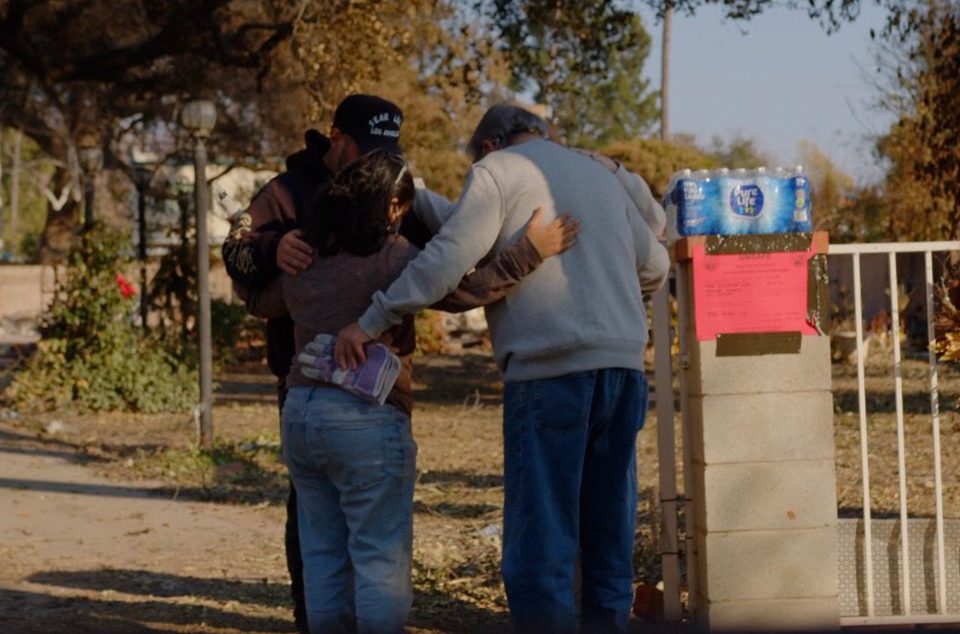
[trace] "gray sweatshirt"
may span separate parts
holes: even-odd
[[[577,371],[613,367],[643,370],[643,354],[647,339],[647,324],[641,294],[661,287],[669,269],[669,257],[618,178],[594,160],[552,142],[535,139],[489,154],[471,168],[458,203],[438,233],[386,291],[378,292],[358,323],[368,335],[377,336],[409,315],[445,296],[472,267],[498,253],[518,237],[536,207],[543,206],[545,223],[567,211],[582,221],[577,246],[547,261],[519,284],[509,296],[485,308],[497,363],[506,380],[528,380],[553,377]]]

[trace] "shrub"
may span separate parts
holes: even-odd
[[[239,342],[245,334],[251,323],[259,325],[260,321],[247,315],[245,305],[232,303],[214,297],[211,301],[211,328],[214,362],[222,366],[237,363],[236,350]]]
[[[166,349],[157,339],[144,337],[137,327],[135,317],[136,289],[126,281],[121,272],[128,260],[123,251],[126,241],[120,234],[99,227],[86,235],[69,256],[65,279],[58,282],[54,300],[42,319],[40,331],[42,338],[37,351],[26,363],[4,394],[6,399],[25,411],[38,411],[69,407],[82,411],[129,411],[150,412],[184,410],[196,402],[198,391],[195,364],[179,351]]]
[[[415,326],[417,345],[417,352],[421,354],[441,354],[447,352],[446,334],[442,324],[442,315],[436,311],[424,309],[417,313],[415,317]]]
[[[936,288],[937,307],[935,321],[935,328],[938,335],[936,343],[936,350],[939,354],[942,361],[956,362],[960,361],[960,265],[947,262],[939,283]]]

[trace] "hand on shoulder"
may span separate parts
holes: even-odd
[[[313,250],[303,239],[303,233],[299,228],[285,233],[281,238],[277,246],[276,262],[281,271],[294,276],[310,267],[314,256]]]

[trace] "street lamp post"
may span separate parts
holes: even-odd
[[[140,303],[141,325],[146,334],[148,327],[147,271],[147,238],[146,215],[146,195],[152,175],[152,170],[144,165],[137,164],[134,168],[134,180],[138,196],[138,257],[140,264]]]
[[[205,100],[195,100],[185,103],[181,117],[184,127],[190,131],[194,140],[194,187],[197,229],[196,233],[197,247],[198,320],[200,364],[200,445],[205,449],[211,449],[213,445],[211,318],[209,276],[209,249],[207,227],[207,217],[209,206],[209,195],[205,176],[207,157],[205,142],[216,122],[216,109],[212,102]]]
[[[96,138],[82,139],[77,152],[78,159],[85,175],[84,213],[83,230],[85,234],[93,227],[94,218],[95,175],[101,169],[103,158],[102,151]]]

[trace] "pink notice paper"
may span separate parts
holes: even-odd
[[[692,258],[696,333],[698,341],[713,340],[719,334],[758,332],[782,332],[799,331],[804,335],[817,335],[816,329],[807,322],[808,280],[808,261],[815,254],[811,251],[794,252],[706,255],[703,244],[692,247]]]

